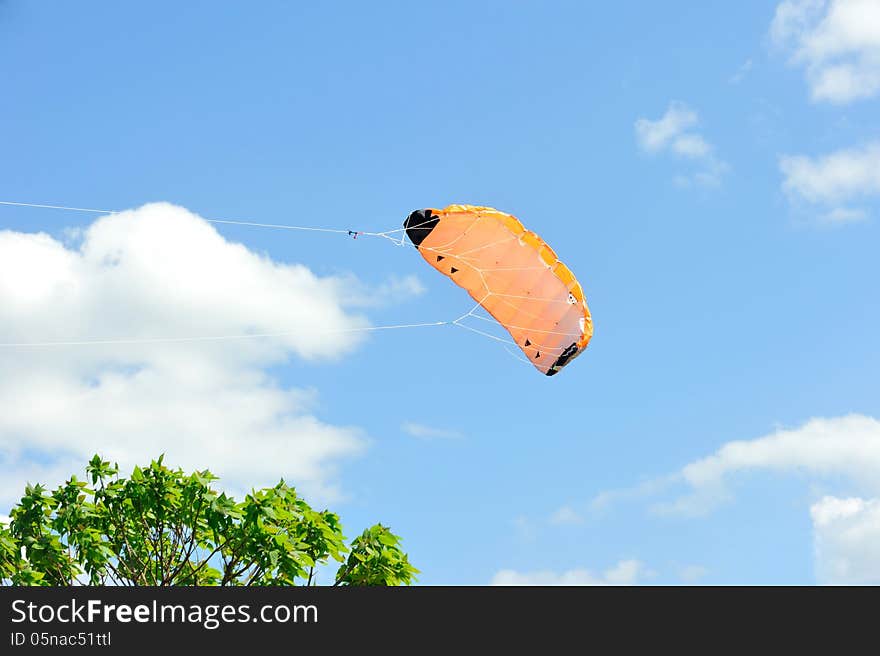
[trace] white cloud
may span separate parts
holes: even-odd
[[[423,439],[455,439],[463,437],[458,431],[433,427],[413,422],[404,422],[401,426],[401,430],[405,433],[411,436]]]
[[[748,472],[761,471],[800,475],[815,485],[845,487],[863,496],[843,498],[826,496],[812,505],[810,512],[813,521],[817,579],[829,583],[880,583],[880,420],[860,413],[831,418],[814,418],[795,428],[778,430],[754,439],[728,442],[712,454],[688,464],[676,473],[645,482],[628,489],[606,491],[597,496],[593,503],[593,508],[607,510],[612,503],[668,493],[675,486],[686,485],[687,493],[653,505],[650,510],[660,515],[699,516],[709,513],[721,503],[732,498],[731,479]],[[682,569],[679,574],[683,579],[700,571]]]
[[[783,185],[786,192],[812,203],[837,203],[865,196],[880,195],[880,142],[874,142],[863,147],[839,150],[823,157],[815,158],[799,155],[794,156],[786,155],[780,158],[780,168],[785,178]]]
[[[801,155],[783,155],[778,162],[784,178],[783,189],[792,201],[824,208],[824,212],[820,217],[823,222],[831,224],[849,223],[866,219],[868,214],[864,209],[846,206],[860,200],[880,196],[880,142],[873,142],[864,146],[839,150],[824,156],[813,158]]]
[[[583,522],[583,518],[579,513],[569,506],[562,506],[551,514],[549,521],[551,524],[558,525],[568,525],[579,524]]]
[[[880,584],[880,499],[842,498],[826,496],[812,506],[810,510],[813,523],[816,556],[816,573],[818,581],[831,584]]]
[[[620,561],[613,567],[598,575],[586,569],[574,569],[562,572],[557,572],[546,570],[527,572],[519,572],[508,569],[498,571],[491,580],[491,585],[524,586],[579,586],[602,585],[632,585],[638,583],[640,579],[650,576],[651,572],[645,568],[644,564],[637,560],[630,559]]]
[[[671,147],[676,153],[686,157],[695,158],[699,158],[707,156],[712,149],[702,136],[695,134],[683,134],[678,137],[672,142]]]
[[[718,186],[728,166],[714,155],[712,146],[703,136],[693,130],[699,122],[698,114],[682,102],[672,101],[663,116],[655,121],[640,117],[635,123],[636,140],[642,150],[652,153],[670,152],[695,164],[698,169],[692,173],[676,175],[675,181],[678,186],[686,187],[695,185],[706,186]]]
[[[635,124],[636,135],[640,146],[648,152],[659,152],[669,147],[675,149],[675,145],[682,136],[687,136],[686,130],[695,126],[698,122],[698,117],[696,113],[682,102],[672,101],[666,112],[660,119],[653,121],[640,117]]]
[[[762,470],[804,473],[819,477],[842,476],[858,485],[862,489],[880,493],[880,421],[868,416],[854,414],[836,418],[816,418],[795,429],[781,429],[765,436],[750,440],[727,442],[712,455],[686,465],[679,473],[680,479],[690,487],[690,493],[669,503],[660,504],[654,508],[661,513],[697,515],[706,513],[731,496],[727,485],[729,477],[740,472]]]
[[[160,203],[98,219],[82,233],[78,246],[68,246],[47,235],[0,231],[0,339],[1,343],[194,337],[286,332],[278,337],[230,340],[48,347],[3,348],[0,363],[0,433],[1,500],[8,503],[19,496],[26,480],[53,484],[73,473],[81,474],[86,460],[95,451],[127,468],[166,452],[166,462],[186,468],[211,468],[234,490],[275,483],[282,476],[311,494],[327,499],[337,493],[335,474],[338,462],[363,450],[366,440],[357,428],[327,424],[315,416],[315,391],[282,387],[265,370],[294,356],[310,361],[334,361],[357,347],[368,320],[349,311],[351,277],[319,277],[302,265],[278,263],[223,238],[213,227],[183,208]],[[415,283],[390,283],[391,295],[415,292]]]
[[[845,481],[872,496],[844,498],[826,496],[811,506],[810,511],[813,523],[817,579],[828,584],[880,583],[880,500],[873,495],[880,494],[880,421],[862,414],[828,419],[812,419],[796,429],[783,430],[752,440],[726,443],[713,455],[686,465],[680,472],[681,479],[691,487],[691,494],[657,507],[663,512],[694,515],[707,512],[730,495],[726,482],[734,473],[760,469],[781,472],[796,472],[818,479]]]
[[[770,30],[771,39],[778,46],[791,52],[791,62],[804,68],[812,99],[840,104],[874,96],[880,91],[880,4],[874,0],[787,0],[778,5]]]

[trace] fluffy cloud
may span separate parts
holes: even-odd
[[[795,429],[781,429],[760,438],[726,443],[712,455],[686,465],[679,473],[679,477],[690,489],[690,493],[670,503],[658,505],[656,509],[662,513],[697,515],[707,512],[729,497],[728,479],[736,473],[757,470],[806,473],[818,477],[843,476],[865,490],[880,494],[880,421],[868,416],[854,414],[836,418],[816,418]]]
[[[494,575],[491,585],[526,586],[578,586],[601,585],[632,585],[638,583],[640,579],[651,574],[639,560],[620,560],[614,567],[601,574],[597,574],[585,569],[576,569],[565,571],[560,573],[547,570],[528,572],[518,572],[514,570],[501,570]]]
[[[401,426],[401,430],[405,433],[416,438],[427,439],[455,439],[463,437],[458,431],[433,427],[418,423],[412,422],[404,422]]]
[[[842,498],[826,496],[811,507],[815,543],[817,580],[831,584],[880,584],[880,499]]]
[[[804,68],[813,100],[842,104],[876,95],[880,90],[880,4],[873,0],[786,0],[778,5],[770,30],[771,38],[776,45],[789,51],[793,63]]]
[[[98,219],[72,245],[43,234],[0,231],[0,343],[63,342],[102,339],[108,343],[69,347],[57,346],[3,347],[0,362],[0,479],[0,501],[8,503],[19,494],[26,480],[53,483],[83,468],[86,458],[96,451],[126,468],[164,452],[168,462],[189,468],[210,466],[232,490],[273,483],[282,477],[324,499],[336,494],[335,473],[338,462],[363,450],[366,440],[357,428],[331,425],[314,416],[315,391],[283,388],[266,370],[294,356],[309,361],[333,361],[357,346],[368,320],[351,312],[351,305],[417,292],[417,280],[394,281],[375,295],[351,299],[352,278],[319,277],[302,265],[278,263],[223,238],[212,226],[185,209],[166,204],[154,204]],[[275,337],[192,341],[153,341],[268,333]]]
[[[655,121],[640,117],[635,123],[635,132],[638,145],[645,151],[651,153],[670,152],[679,157],[694,162],[697,167],[696,171],[688,175],[678,175],[675,179],[680,186],[690,186],[696,184],[706,186],[717,186],[727,168],[726,164],[715,157],[712,147],[702,135],[693,130],[699,122],[698,114],[682,102],[673,101],[663,116]]]
[[[658,152],[668,147],[682,154],[693,152],[693,148],[686,145],[688,141],[702,143],[702,138],[698,135],[685,133],[688,129],[695,126],[698,122],[698,115],[683,103],[674,101],[669,106],[666,112],[660,119],[653,121],[643,118],[638,119],[635,124],[636,135],[640,146],[648,152]]]
[[[867,214],[863,209],[844,206],[844,204],[874,196],[880,196],[880,142],[874,142],[862,147],[840,150],[822,157],[812,158],[801,155],[786,155],[780,158],[780,169],[784,177],[783,188],[790,198],[797,202],[801,201],[827,208],[823,217],[825,221],[836,223],[857,221],[866,218]]]
[[[690,493],[671,502],[654,506],[658,512],[689,515],[706,513],[731,496],[727,484],[729,478],[739,472],[765,470],[806,474],[815,480],[844,481],[871,496],[850,498],[824,497],[810,507],[814,531],[816,574],[819,581],[829,583],[880,583],[880,500],[874,496],[880,494],[880,421],[862,414],[841,417],[812,419],[796,429],[782,429],[753,440],[728,442],[712,455],[689,464],[680,471],[679,478],[691,488]]]
[[[592,506],[607,510],[612,503],[678,493],[672,500],[652,504],[651,510],[659,515],[696,516],[705,515],[733,497],[729,482],[736,476],[752,471],[767,471],[790,474],[795,473],[822,487],[837,486],[856,491],[861,496],[849,497],[825,496],[810,507],[814,531],[816,575],[819,581],[827,583],[880,583],[880,421],[870,416],[852,414],[840,417],[811,419],[797,428],[781,429],[755,439],[728,442],[712,454],[688,464],[676,473],[644,483],[629,489],[606,491],[596,497]],[[685,581],[691,574],[705,574],[702,568],[681,570],[680,574]],[[687,488],[686,494],[679,494],[682,484]]]

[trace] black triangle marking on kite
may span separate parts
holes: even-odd
[[[541,353],[539,352],[538,351],[535,357],[535,359],[539,359],[541,357]]]
[[[524,346],[527,347],[531,345],[531,343],[529,339],[527,337],[524,343]]]
[[[460,270],[454,267],[451,267],[451,273],[453,274],[459,271]]]
[[[443,260],[444,258],[445,260],[445,256],[439,255],[436,257],[436,261],[438,262]]]

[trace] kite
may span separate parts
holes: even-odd
[[[585,350],[593,334],[591,315],[580,284],[566,265],[559,261],[554,251],[535,233],[525,229],[517,218],[493,208],[464,205],[451,205],[443,209],[423,209],[412,212],[403,223],[406,235],[427,262],[462,288],[504,328],[531,363],[544,375],[553,376]]]

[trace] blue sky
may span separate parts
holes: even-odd
[[[137,211],[124,223],[63,211],[0,207],[0,271],[0,341],[211,335],[250,330],[283,331],[304,321],[302,335],[277,344],[57,350],[5,349],[0,398],[17,412],[0,425],[0,466],[15,485],[120,446],[120,432],[159,431],[126,441],[117,458],[138,460],[163,448],[169,461],[208,467],[243,487],[285,477],[340,513],[349,536],[380,520],[401,535],[424,584],[551,583],[749,583],[880,582],[880,404],[877,396],[880,157],[880,11],[867,0],[670,3],[472,2],[305,5],[290,3],[31,3],[0,1],[0,200],[118,209],[168,202]],[[468,310],[468,298],[408,249],[375,239],[218,225],[216,240],[197,216],[374,231],[397,228],[410,210],[453,203],[488,205],[513,213],[545,239],[580,279],[594,316],[595,335],[588,351],[557,377],[546,379],[488,340],[448,326],[378,332],[351,340],[323,331],[361,321],[384,325],[450,320]],[[121,257],[120,278],[106,271],[106,257]],[[119,412],[111,422],[99,410],[110,398]],[[91,394],[92,414],[71,409]]]

